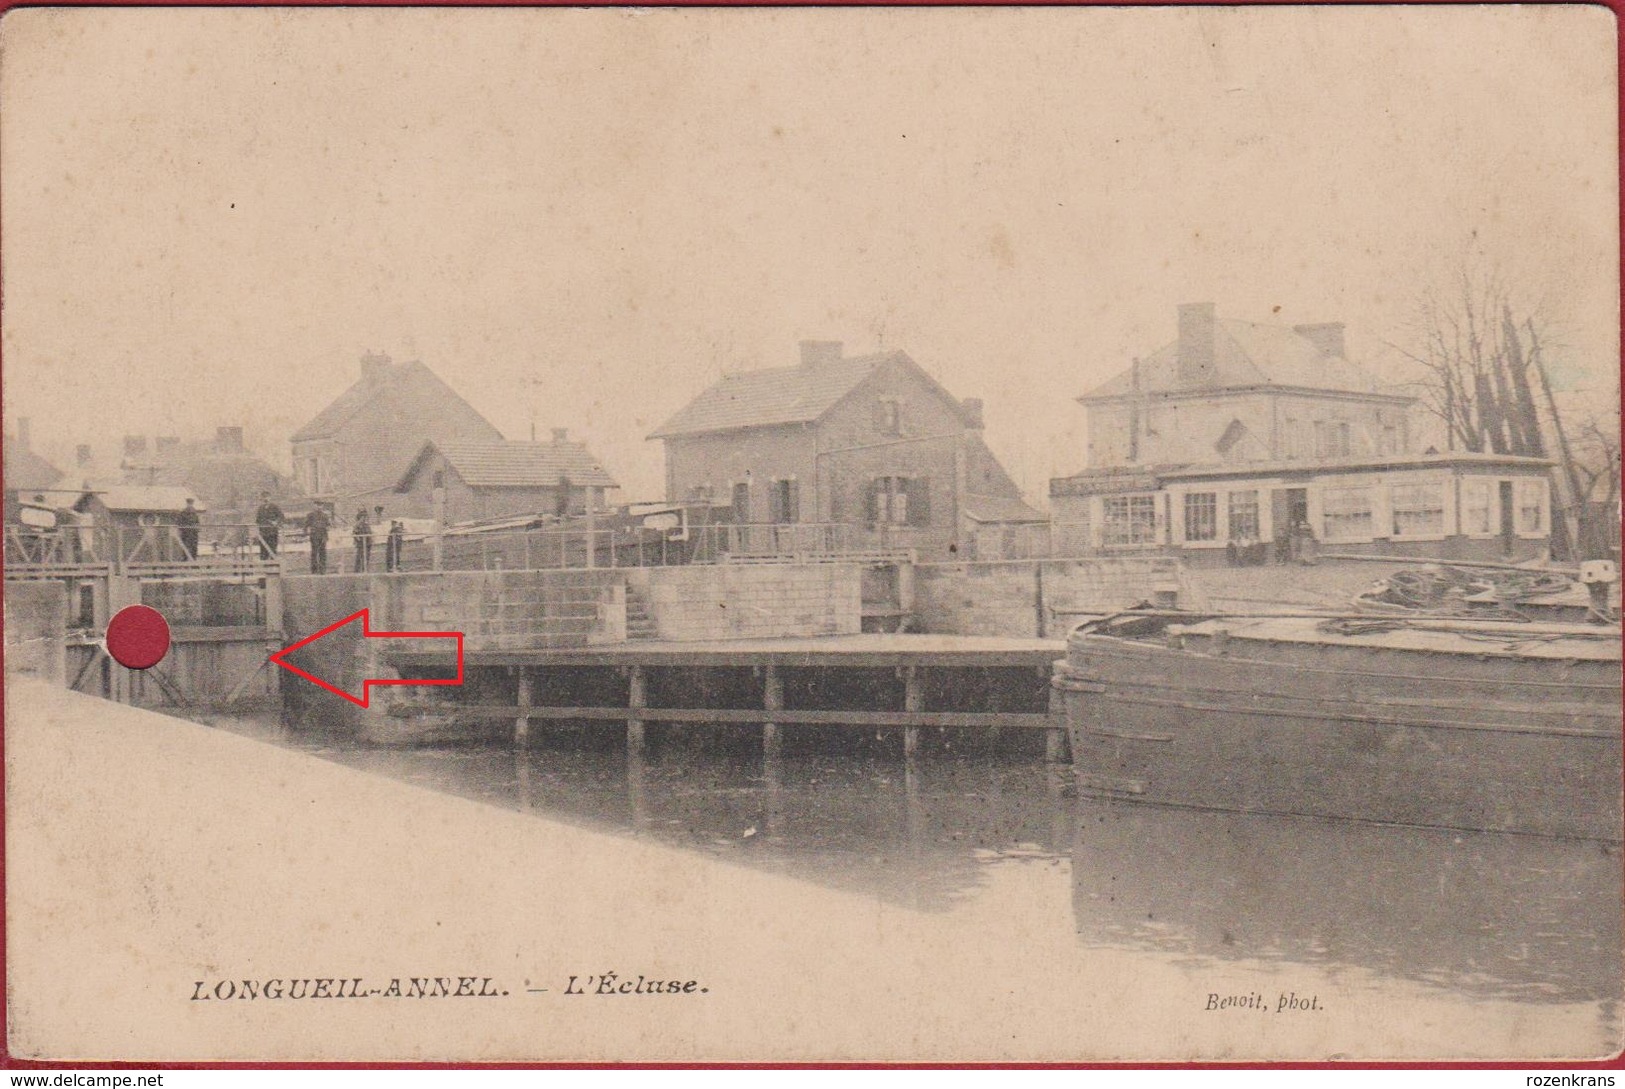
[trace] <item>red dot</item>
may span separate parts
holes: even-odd
[[[131,605],[120,610],[111,620],[106,633],[106,646],[110,655],[123,666],[138,670],[150,668],[163,659],[169,649],[171,638],[169,625],[163,615],[157,610],[145,605]]]

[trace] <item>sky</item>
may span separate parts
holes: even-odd
[[[1351,353],[1399,377],[1389,342],[1403,342],[1417,299],[1468,259],[1495,268],[1546,322],[1564,385],[1608,397],[1619,357],[1617,84],[1612,16],[1600,6],[1406,8],[525,10],[19,9],[0,19],[0,357],[5,426],[30,416],[37,447],[68,468],[78,441],[113,459],[124,432],[202,437],[241,424],[252,449],[285,467],[289,435],[356,379],[365,351],[426,362],[511,439],[569,426],[637,499],[660,496],[662,450],[644,437],[724,371],[793,364],[799,339],[840,339],[854,352],[902,348],[958,396],[985,399],[988,441],[1035,500],[1055,476],[1084,468],[1081,394],[1173,338],[1178,303],[1212,300],[1223,317],[1284,323],[1347,321]]]

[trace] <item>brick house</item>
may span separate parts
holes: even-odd
[[[308,505],[308,500],[293,482],[245,447],[241,426],[218,427],[213,440],[187,441],[159,436],[149,448],[143,436],[125,436],[119,480],[123,485],[180,487],[186,489],[210,510],[213,524],[251,524],[262,495],[267,492],[289,514]]]
[[[994,541],[1005,526],[1043,524],[1046,517],[1023,502],[1020,491],[982,439],[982,402],[955,398],[903,351],[847,357],[838,341],[802,341],[800,365],[726,376],[703,392],[649,436],[665,443],[667,498],[674,502],[703,500],[732,509],[734,522],[778,525],[820,523],[842,526],[846,547],[914,549],[922,559],[968,558],[973,541]]]
[[[396,497],[388,506],[391,516],[428,518],[436,516],[436,490],[442,493],[441,518],[449,524],[531,514],[567,516],[604,509],[607,491],[620,487],[583,443],[569,441],[567,429],[555,429],[550,443],[510,441],[432,441],[425,444],[396,483]]]
[[[23,492],[43,491],[57,486],[64,478],[64,473],[32,449],[30,418],[21,416],[16,422],[15,435],[4,435],[0,466],[4,476],[4,489],[9,498]]]
[[[1286,327],[1218,318],[1211,302],[1179,306],[1177,338],[1078,399],[1087,413],[1087,467],[1094,468],[1131,465],[1206,464],[1381,456],[1406,453],[1409,443],[1407,416],[1415,398],[1381,391],[1373,373],[1346,357],[1344,327],[1340,322]]]
[[[311,498],[334,502],[339,510],[388,502],[405,469],[429,442],[471,441],[500,442],[503,435],[422,362],[393,363],[386,354],[363,355],[360,378],[290,438],[296,481]]]
[[[1415,398],[1383,392],[1372,373],[1346,356],[1343,325],[1335,323],[1281,327],[1217,318],[1210,302],[1179,306],[1177,338],[1079,399],[1088,414],[1088,469],[1050,482],[1057,547],[1071,553],[1169,550],[1199,562],[1276,559],[1289,555],[1289,536],[1305,525],[1325,547],[1341,551],[1457,558],[1530,558],[1547,550],[1550,530],[1549,463],[1538,459],[1497,455],[1409,453],[1408,413]]]

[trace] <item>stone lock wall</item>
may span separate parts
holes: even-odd
[[[914,574],[914,630],[938,633],[1054,638],[1066,634],[1069,613],[1113,611],[1172,592],[1181,607],[1201,607],[1200,596],[1177,559],[1160,557],[917,565]]]
[[[402,585],[381,587],[385,595],[397,595],[388,611],[393,630],[464,631],[466,649],[559,649],[622,641],[625,637],[625,593],[623,572],[614,570],[456,572],[398,576],[380,581]],[[374,628],[381,626],[374,615]]]
[[[858,633],[861,629],[861,571],[856,564],[723,564],[704,566],[650,568],[628,573],[644,596],[660,640],[691,641],[764,638],[787,638]]]

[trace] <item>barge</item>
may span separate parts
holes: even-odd
[[[1226,616],[1147,610],[1122,613],[1084,624],[1073,632],[1051,682],[1069,732],[1080,794],[1171,806],[1321,817],[1395,824],[1621,841],[1621,630],[1615,625],[1509,623],[1426,617]]]

